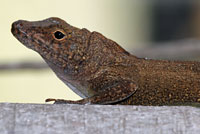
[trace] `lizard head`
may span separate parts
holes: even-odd
[[[88,86],[91,86],[85,83],[92,73],[96,77],[105,72],[96,72],[102,66],[112,66],[116,64],[120,64],[126,59],[129,54],[115,42],[105,37],[97,32],[91,32],[86,29],[80,29],[72,26],[65,22],[63,19],[55,18],[50,18],[40,21],[30,21],[20,20],[13,23],[11,31],[14,36],[23,44],[27,47],[39,53],[49,66],[64,83],[71,87],[73,91],[74,91],[82,97],[88,97],[93,95],[97,92]]]
[[[72,73],[76,72],[76,68],[85,60],[84,54],[85,56],[85,49],[87,49],[88,42],[90,34],[89,30],[84,29],[80,29],[72,26],[67,23],[64,20],[54,17],[39,21],[31,21],[19,20],[13,23],[12,26],[11,31],[14,36],[23,44],[27,47],[39,53],[50,66],[50,67],[59,68],[66,71],[66,73]],[[52,69],[55,71],[53,68]]]

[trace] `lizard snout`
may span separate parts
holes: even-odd
[[[11,31],[13,34],[14,35],[18,34],[19,32],[19,28],[20,30],[23,26],[23,24],[21,20],[17,21],[13,23],[12,24]]]
[[[23,21],[21,20],[19,20],[12,23],[12,29],[10,30],[19,29],[17,28],[22,28],[23,26]]]
[[[26,26],[24,25],[28,24],[28,22],[23,20],[17,20],[19,21],[14,21],[16,22],[12,23],[11,29],[11,32],[15,35],[19,33],[19,31],[24,31],[23,28],[24,30]]]

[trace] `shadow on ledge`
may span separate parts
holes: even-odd
[[[181,134],[199,134],[200,130],[200,109],[198,108],[186,106],[165,106],[161,107],[145,106],[121,106],[117,105],[113,106],[109,105],[71,105],[73,104],[65,105],[39,104],[22,104],[4,103],[0,103],[0,133],[3,134],[80,134],[137,134],[174,134],[172,133]]]

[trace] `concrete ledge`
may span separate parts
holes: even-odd
[[[182,106],[178,107],[178,106],[149,107],[139,106],[120,106],[98,105],[62,105],[40,104],[22,104],[0,103],[0,134],[80,134],[137,134],[200,134],[200,109],[198,108],[186,106],[187,107]]]

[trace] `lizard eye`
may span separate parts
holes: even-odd
[[[65,37],[65,34],[60,31],[56,31],[54,34],[54,37],[59,40]]]

